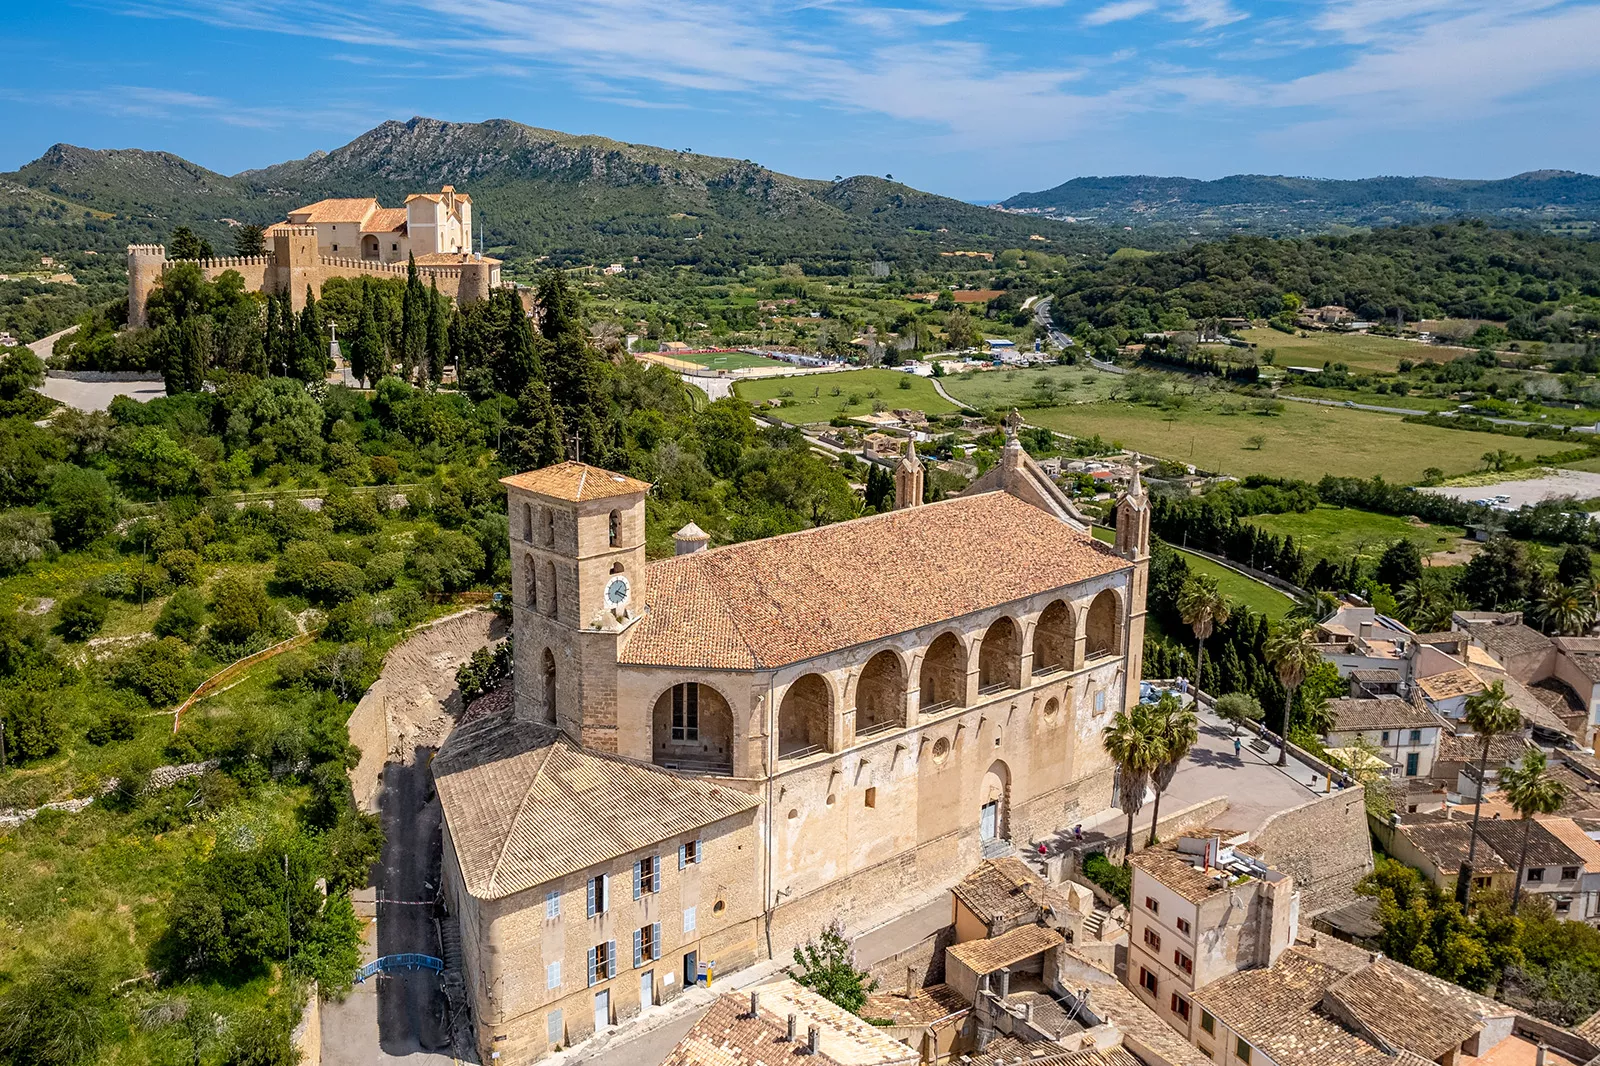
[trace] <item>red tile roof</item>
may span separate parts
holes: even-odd
[[[647,493],[651,487],[650,483],[574,461],[568,461],[559,464],[502,478],[501,483],[509,487],[571,502],[578,502],[639,493]]]
[[[768,668],[801,661],[995,607],[1131,567],[1108,547],[1030,504],[1005,492],[989,492],[657,561],[646,571],[644,616],[631,628],[618,659],[634,665],[745,669]]]

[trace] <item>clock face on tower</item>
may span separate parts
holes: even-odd
[[[608,581],[605,587],[604,596],[605,606],[612,609],[621,608],[627,604],[630,596],[630,583],[625,575],[613,575]]]

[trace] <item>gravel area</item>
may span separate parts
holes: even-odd
[[[1498,482],[1488,485],[1422,488],[1417,491],[1440,494],[1468,502],[1504,496],[1509,498],[1500,504],[1504,509],[1515,510],[1523,506],[1565,497],[1584,499],[1600,497],[1600,473],[1560,469],[1536,477]]]

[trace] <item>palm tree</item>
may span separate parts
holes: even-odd
[[[1539,598],[1534,613],[1547,631],[1553,631],[1559,635],[1575,635],[1586,631],[1594,620],[1594,612],[1591,600],[1583,590],[1554,581],[1547,587]]]
[[[1134,819],[1142,808],[1144,793],[1152,773],[1165,756],[1165,739],[1161,719],[1151,705],[1139,704],[1131,709],[1119,710],[1104,731],[1103,747],[1117,765],[1119,772],[1119,805],[1128,817],[1125,841],[1124,867],[1129,865],[1133,848]]]
[[[1160,718],[1163,751],[1161,759],[1151,771],[1151,780],[1155,793],[1155,802],[1147,847],[1155,846],[1160,804],[1163,793],[1170,785],[1178,769],[1198,740],[1199,721],[1193,703],[1185,705],[1169,692],[1163,695],[1156,706],[1156,713]]]
[[[1474,861],[1487,761],[1492,741],[1495,737],[1514,733],[1522,728],[1522,715],[1509,701],[1503,683],[1497,680],[1488,688],[1469,697],[1465,704],[1464,722],[1480,739],[1480,756],[1478,762],[1478,784],[1469,842],[1469,854],[1459,869],[1456,893],[1458,902],[1465,905],[1468,901],[1470,879]]]
[[[1432,632],[1448,628],[1451,614],[1466,604],[1443,574],[1434,570],[1424,569],[1420,577],[1401,586],[1397,593],[1397,604],[1405,621],[1419,632]]]
[[[1520,766],[1508,766],[1502,769],[1500,776],[1501,786],[1511,804],[1523,822],[1523,830],[1512,902],[1512,914],[1516,915],[1520,902],[1532,819],[1534,815],[1553,813],[1561,808],[1566,798],[1566,786],[1548,775],[1546,754],[1535,748],[1525,754]]]
[[[1277,765],[1281,767],[1287,764],[1287,735],[1294,694],[1309,672],[1322,661],[1309,626],[1296,622],[1292,623],[1286,618],[1267,640],[1264,651],[1268,662],[1274,669],[1286,692],[1280,732],[1280,750]]]
[[[1198,689],[1203,684],[1204,642],[1212,633],[1216,625],[1226,624],[1232,611],[1228,600],[1222,595],[1214,578],[1207,575],[1198,574],[1190,577],[1181,588],[1177,601],[1178,611],[1184,623],[1190,625],[1197,639],[1197,651],[1195,684]]]

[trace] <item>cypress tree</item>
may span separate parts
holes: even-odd
[[[450,353],[450,308],[448,299],[438,291],[435,278],[428,294],[427,340],[427,375],[432,384],[436,386],[441,383],[445,364]]]
[[[604,374],[599,357],[589,343],[583,328],[577,295],[569,288],[562,272],[553,270],[545,275],[539,290],[539,301],[542,313],[541,330],[545,341],[542,362],[545,380],[568,433],[578,436],[584,455],[602,459],[602,431],[608,404],[603,388]]]
[[[501,354],[493,368],[496,387],[502,392],[520,398],[525,388],[541,378],[541,364],[531,322],[518,306],[506,319],[500,342]]]
[[[400,356],[404,375],[408,380],[415,380],[427,357],[427,290],[423,288],[413,254],[408,257],[407,279],[402,299]]]
[[[517,470],[536,469],[559,461],[565,453],[565,433],[560,414],[553,402],[548,388],[541,382],[535,381],[526,386],[520,393],[511,422],[503,434],[500,458],[503,463]]]
[[[319,380],[325,377],[327,369],[327,357],[320,315],[312,289],[308,284],[305,308],[301,311],[291,375],[307,382]]]
[[[362,278],[361,306],[356,325],[355,333],[350,342],[350,363],[352,372],[360,382],[369,383],[378,378],[381,355],[380,341],[374,306],[374,295],[370,278]]]

